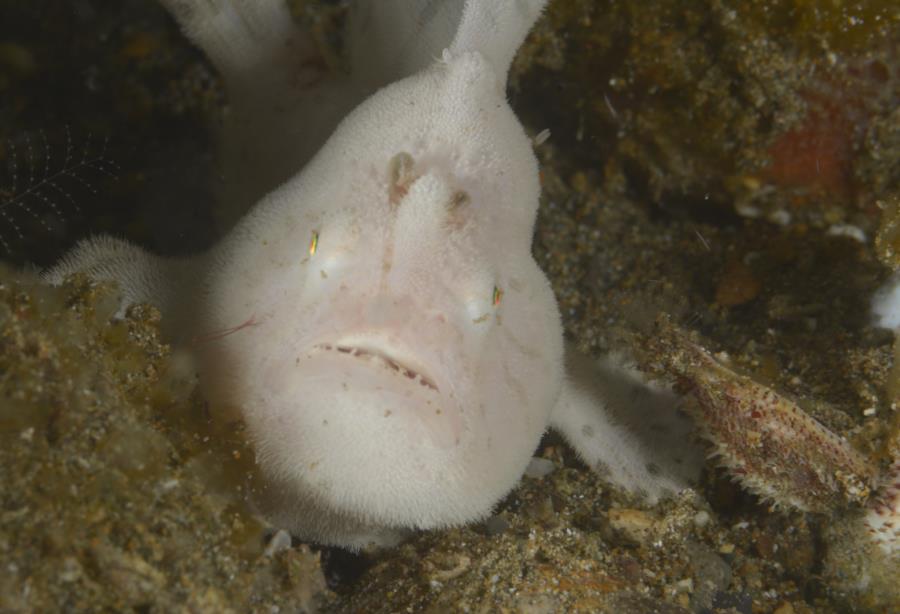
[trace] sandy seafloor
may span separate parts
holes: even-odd
[[[50,264],[77,239],[96,232],[117,233],[167,255],[196,252],[214,241],[212,136],[225,99],[213,71],[152,1],[0,2],[0,166],[16,170],[0,177],[0,225],[7,265],[0,277],[0,612],[62,611],[635,612],[898,612],[897,566],[878,558],[856,530],[857,509],[827,515],[771,510],[710,463],[696,489],[652,508],[617,492],[579,462],[558,438],[548,436],[536,454],[552,462],[543,477],[526,477],[484,524],[414,537],[396,549],[357,557],[276,538],[241,500],[252,455],[234,430],[210,426],[181,356],[158,339],[156,310],[138,309],[114,322],[115,290],[76,280],[59,290],[42,287],[17,267]],[[537,149],[544,187],[534,250],[559,299],[567,336],[587,353],[636,350],[662,312],[711,351],[728,353],[735,367],[790,397],[879,466],[886,464],[899,424],[888,392],[893,334],[870,326],[870,296],[890,273],[874,249],[882,209],[900,198],[900,18],[895,2],[703,1],[601,2],[554,0],[514,65],[509,98],[531,134],[550,128],[551,138]],[[336,35],[344,5],[295,2],[297,17],[316,31],[327,65],[340,66]],[[64,184],[68,196],[47,190],[44,173]],[[75,155],[64,169],[68,135]]]

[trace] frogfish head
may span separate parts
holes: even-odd
[[[528,138],[505,101],[498,80],[478,54],[470,53],[438,63],[433,69],[383,89],[347,117],[323,149],[298,176],[268,196],[222,244],[208,289],[207,327],[223,329],[248,324],[199,348],[201,380],[210,399],[237,407],[253,438],[261,471],[279,493],[272,515],[298,533],[322,540],[322,520],[304,516],[327,513],[365,526],[432,529],[480,519],[516,483],[543,433],[562,380],[562,341],[558,310],[548,282],[530,254],[539,189],[537,165]],[[338,544],[346,541],[338,532],[323,539]]]

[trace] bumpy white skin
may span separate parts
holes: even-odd
[[[83,243],[45,277],[55,284],[77,269],[122,284],[125,302],[149,301],[162,309],[166,334],[195,352],[202,389],[215,411],[240,415],[247,423],[267,487],[258,502],[270,519],[306,539],[350,547],[392,543],[408,529],[446,527],[481,519],[516,484],[548,424],[559,426],[591,466],[603,466],[611,479],[651,498],[683,486],[691,470],[647,471],[658,458],[639,445],[627,446],[629,426],[606,417],[594,396],[564,379],[562,332],[553,293],[529,252],[540,187],[531,143],[503,97],[507,70],[514,54],[544,3],[538,0],[476,0],[450,2],[427,21],[432,1],[391,0],[369,6],[415,12],[421,19],[392,19],[360,10],[351,32],[395,42],[365,66],[366,74],[339,87],[357,93],[410,67],[428,67],[377,92],[350,113],[302,171],[265,197],[212,252],[188,261],[161,260],[121,241],[98,239]],[[283,51],[299,45],[280,1],[166,0],[186,30],[227,76],[230,91],[256,91],[252,97],[236,96],[236,114],[248,121],[222,142],[241,143],[242,151],[265,152],[267,143],[251,136],[259,101],[302,99],[292,82],[279,76],[293,60]],[[286,126],[280,141],[269,117],[259,117],[280,169],[298,126]],[[413,46],[421,50],[449,47],[438,61],[405,58],[414,24],[430,39]],[[251,177],[247,193],[259,190],[259,177]],[[284,113],[280,120],[300,121],[295,114]],[[302,165],[305,154],[297,150],[295,164]]]
[[[610,354],[594,362],[579,354],[570,345],[566,350],[566,379],[549,424],[561,433],[577,452],[583,462],[612,482],[644,496],[648,501],[656,501],[660,496],[678,492],[697,479],[705,454],[693,436],[693,423],[677,411],[683,400],[662,384],[648,382],[625,355]]]
[[[515,484],[544,430],[561,382],[561,331],[552,291],[530,255],[530,240],[538,193],[537,169],[527,138],[502,98],[502,85],[482,55],[464,52],[379,92],[350,115],[302,173],[263,201],[224,242],[210,279],[205,321],[209,330],[226,329],[251,320],[253,325],[200,348],[201,379],[212,403],[237,404],[254,437],[264,472],[303,502],[299,509],[279,505],[274,517],[282,524],[295,527],[316,508],[350,519],[365,509],[365,522],[392,527],[439,527],[478,517]],[[399,152],[408,152],[415,161],[406,194],[392,198],[391,162]],[[493,306],[494,286],[505,292],[500,305]],[[308,247],[318,232],[318,249],[310,257]],[[411,380],[402,370],[421,376]]]

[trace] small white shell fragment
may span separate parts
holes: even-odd
[[[525,471],[524,475],[527,477],[536,479],[545,477],[554,471],[556,467],[554,463],[550,460],[538,457],[533,457],[530,461]]]
[[[271,557],[278,553],[286,550],[291,547],[291,537],[288,531],[280,528],[272,537],[265,549],[262,556]]]
[[[789,225],[792,219],[791,213],[784,209],[779,209],[772,212],[767,216],[768,221],[777,225],[781,226],[785,226]]]
[[[827,230],[826,234],[829,236],[849,238],[863,244],[867,243],[867,238],[865,232],[857,226],[849,224],[832,224]]]
[[[873,324],[878,327],[895,330],[900,329],[900,274],[895,273],[875,292],[871,300],[872,306]]]
[[[534,137],[533,142],[535,147],[538,147],[544,143],[550,138],[551,134],[550,129],[546,128],[542,130]]]

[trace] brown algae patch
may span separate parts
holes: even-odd
[[[800,585],[783,574],[785,564],[793,571],[810,570],[815,556],[815,537],[810,525],[802,522],[779,538],[787,522],[775,518],[758,526],[742,522],[738,528],[720,519],[695,493],[688,491],[651,509],[604,487],[600,477],[579,467],[564,449],[548,441],[541,453],[553,460],[556,469],[542,479],[527,478],[499,507],[495,515],[481,525],[422,535],[392,550],[381,553],[352,591],[340,597],[337,611],[530,612],[611,612],[633,614],[655,611],[676,613],[733,607],[767,612],[782,604],[792,604],[796,612],[814,612],[804,601]],[[782,552],[774,544],[792,545]]]
[[[596,2],[592,0],[554,0],[520,55],[513,79],[522,85],[521,107],[527,120],[551,129],[554,143],[604,175],[607,181],[643,198],[737,212],[742,215],[827,226],[838,222],[873,226],[873,202],[886,187],[898,187],[891,153],[897,142],[896,105],[900,83],[896,33],[900,18],[891,0],[822,3],[779,0],[761,2],[658,0],[650,2]]]
[[[110,321],[119,303],[114,288],[75,279],[60,288],[46,287],[33,278],[4,269],[0,272],[0,493],[0,608],[5,612],[115,610],[217,612],[270,611],[275,605],[294,612],[312,609],[326,595],[317,557],[308,548],[288,549],[265,556],[264,526],[244,503],[233,475],[213,491],[205,479],[210,472],[223,473],[221,456],[210,446],[203,446],[203,430],[174,430],[165,415],[199,411],[189,396],[190,388],[173,377],[168,347],[159,341],[156,310],[138,305],[122,321]]]

